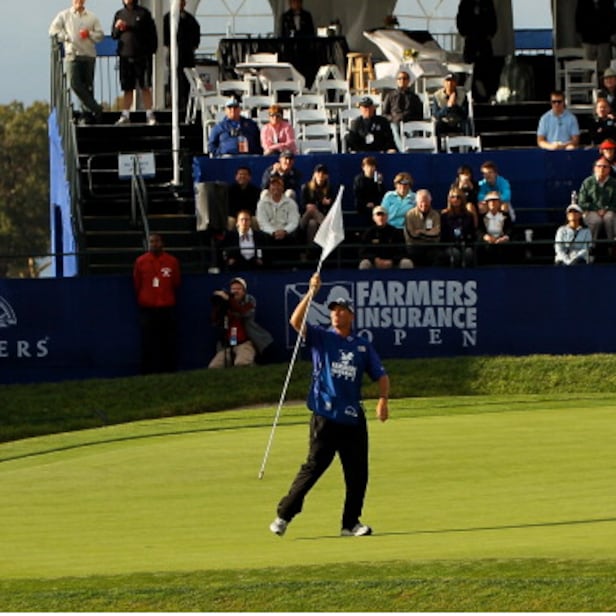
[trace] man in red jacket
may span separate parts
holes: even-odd
[[[140,314],[140,320],[142,335],[142,374],[176,371],[177,367],[176,335],[177,329],[175,309],[176,301],[176,291],[181,284],[180,265],[176,258],[164,251],[163,240],[159,234],[153,232],[149,237],[149,251],[136,259],[133,271],[133,277]]]

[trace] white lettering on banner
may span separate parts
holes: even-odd
[[[18,339],[14,340],[0,339],[0,359],[28,359],[32,358],[39,359],[49,356],[49,336],[36,340]],[[4,298],[0,296],[0,328],[17,327],[17,316],[11,304]]]
[[[36,358],[40,359],[48,356],[49,352],[48,346],[49,338],[48,337],[33,342],[26,340],[16,340],[11,344],[6,340],[0,340],[0,358],[12,358],[21,359]]]
[[[446,339],[445,330],[460,332],[460,347],[464,348],[477,346],[478,312],[478,284],[476,280],[461,281],[455,280],[360,280],[354,284],[348,281],[339,281],[321,286],[328,292],[322,294],[325,299],[312,301],[308,323],[325,325],[329,324],[329,312],[326,306],[333,297],[347,296],[355,302],[355,327],[357,332],[372,341],[377,333],[380,339],[385,332],[392,336],[389,343],[396,347],[403,347],[411,330],[426,331],[426,343],[430,345],[443,345]],[[288,298],[302,297],[296,285],[287,285],[286,292]],[[293,309],[296,304],[296,299],[287,309]]]

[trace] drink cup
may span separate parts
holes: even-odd
[[[531,229],[526,229],[524,233],[525,233],[525,241],[528,243],[532,242],[533,238],[533,230]]]
[[[87,28],[82,28],[81,30],[80,28],[79,34],[82,40],[83,39],[87,39],[89,36],[89,32]]]

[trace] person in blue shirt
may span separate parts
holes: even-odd
[[[550,97],[551,109],[543,114],[540,119],[537,131],[537,144],[540,148],[551,151],[564,149],[569,150],[579,148],[580,136],[580,129],[576,116],[570,111],[566,109],[564,93],[558,90],[553,90]]]
[[[488,206],[486,200],[486,195],[492,192],[498,192],[500,196],[502,211],[508,213],[512,222],[515,222],[515,213],[511,202],[512,198],[512,194],[510,182],[500,174],[496,163],[491,161],[487,161],[482,164],[480,171],[484,177],[478,183],[477,201],[480,214],[483,215],[488,211]]]
[[[393,178],[394,190],[386,192],[380,204],[387,210],[389,224],[398,229],[404,229],[406,213],[416,205],[416,195],[412,190],[413,180],[409,172],[400,172]]]
[[[353,334],[354,307],[350,299],[341,297],[328,302],[331,324],[328,328],[303,323],[313,297],[318,293],[321,284],[320,275],[316,273],[310,278],[309,291],[300,301],[290,319],[291,326],[303,337],[312,357],[313,370],[307,405],[311,411],[309,452],[287,494],[279,503],[275,520],[270,525],[270,530],[280,536],[284,534],[289,523],[302,509],[305,497],[331,463],[336,453],[340,456],[346,487],[346,495],[342,517],[341,536],[363,536],[372,534],[371,527],[360,522],[368,476],[368,434],[361,392],[364,373],[374,381],[378,381],[379,397],[376,407],[376,415],[383,423],[388,417],[389,378],[372,344],[365,338]]]
[[[241,116],[240,104],[236,99],[232,98],[226,102],[225,111],[226,117],[212,128],[208,141],[208,152],[214,156],[246,154],[262,154],[259,127],[252,119]]]

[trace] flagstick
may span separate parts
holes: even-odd
[[[274,435],[285,399],[293,368],[298,354],[304,329],[311,304],[313,299],[314,291],[310,286],[308,293],[308,301],[299,332],[296,341],[294,349],[285,380],[272,427],[258,476],[259,480],[263,479],[265,468],[273,441]],[[320,260],[315,274],[320,274],[323,259]]]

